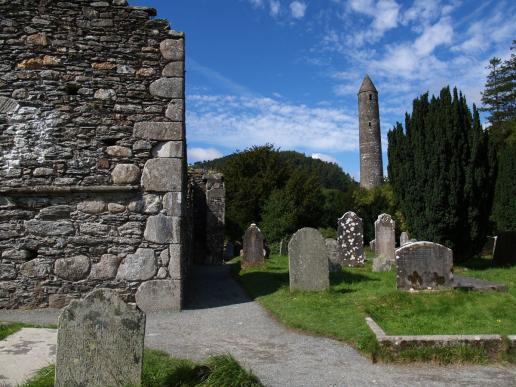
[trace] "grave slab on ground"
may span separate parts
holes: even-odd
[[[492,291],[507,292],[507,286],[493,282],[479,279],[475,278],[459,276],[455,275],[453,281],[453,287],[457,289],[473,290],[480,291]]]
[[[0,386],[17,386],[22,384],[32,376],[40,369],[54,363],[56,358],[57,330],[53,329],[37,328],[22,328],[21,330],[9,336],[0,342]]]

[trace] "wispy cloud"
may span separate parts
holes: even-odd
[[[226,77],[214,70],[199,63],[194,59],[192,57],[188,57],[187,60],[190,71],[196,72],[210,82],[208,83],[214,84],[225,91],[233,94],[253,96],[256,95],[255,93],[246,87],[239,84]]]
[[[315,153],[310,156],[314,159],[319,159],[319,160],[331,163],[337,163],[337,159],[329,155],[320,153]]]
[[[291,14],[293,18],[300,19],[304,17],[306,12],[307,6],[305,2],[301,1],[292,1],[289,6],[290,8]]]
[[[354,151],[358,149],[358,124],[354,114],[347,114],[341,109],[326,108],[294,104],[271,98],[238,96],[234,95],[188,95],[189,108],[187,116],[187,125],[188,137],[190,141],[202,143],[217,147],[240,149],[259,144],[270,143],[285,149],[300,149],[310,152]]]
[[[208,148],[194,147],[188,149],[188,159],[189,163],[193,163],[199,161],[207,161],[222,157],[224,155],[220,151],[214,148]]]
[[[372,19],[371,28],[370,28],[354,33],[350,41],[357,45],[361,45],[366,42],[374,42],[381,38],[385,32],[394,28],[398,25],[398,21],[400,8],[399,4],[394,0],[380,0],[376,1],[372,0],[349,0],[348,5],[350,11],[364,15]]]

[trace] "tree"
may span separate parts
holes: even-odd
[[[226,232],[231,239],[236,240],[240,239],[244,231],[251,222],[259,223],[261,219],[261,211],[270,194],[278,187],[282,187],[290,174],[289,166],[282,163],[277,152],[272,145],[268,145],[248,149],[227,160],[223,170],[226,187]]]
[[[488,222],[492,201],[494,180],[489,160],[488,136],[481,126],[478,111],[473,104],[473,112],[468,108],[465,97],[455,89],[451,93],[449,87],[442,89],[438,97],[433,96],[430,100],[427,93],[414,100],[412,114],[405,117],[405,130],[399,122],[388,134],[389,179],[393,188],[396,203],[405,218],[408,229],[415,238],[437,242],[451,247],[457,260],[465,259],[479,252],[484,242],[488,229]]]
[[[498,231],[509,231],[516,230],[516,186],[515,182],[516,176],[516,142],[510,142],[499,152],[498,165],[498,171],[496,183],[492,217],[495,222]]]
[[[487,78],[482,100],[484,105],[483,110],[490,113],[488,120],[491,125],[488,129],[490,140],[490,154],[493,159],[493,175],[496,175],[496,181],[493,205],[493,212],[491,218],[493,220],[496,231],[516,230],[515,188],[516,172],[514,166],[516,145],[516,56],[513,51],[509,59],[503,62],[498,58],[490,59],[490,73]],[[516,41],[513,41],[511,51],[516,49]]]
[[[321,196],[322,196],[320,185],[316,177],[307,174],[301,170],[294,170],[283,189],[274,191],[267,200],[264,206],[262,216],[262,227],[269,241],[275,242],[303,227],[318,227],[320,223],[320,219],[322,206]]]
[[[399,211],[396,210],[392,189],[389,184],[383,184],[382,186],[371,189],[359,188],[353,193],[353,199],[354,203],[353,208],[355,213],[362,219],[363,223],[364,243],[368,243],[375,238],[374,222],[375,222],[380,214],[385,213],[390,214],[396,220],[396,227],[397,231],[403,224]]]

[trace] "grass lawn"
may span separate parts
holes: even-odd
[[[267,309],[280,321],[290,327],[338,339],[346,342],[375,359],[393,360],[382,353],[374,336],[365,322],[365,316],[370,316],[390,335],[453,334],[516,334],[516,267],[500,269],[491,267],[488,259],[477,259],[462,267],[455,267],[455,273],[494,281],[506,284],[509,289],[508,293],[491,292],[449,291],[430,293],[412,293],[397,291],[395,284],[395,272],[373,273],[370,265],[371,257],[368,251],[368,264],[363,268],[350,268],[330,275],[330,290],[322,293],[299,292],[290,294],[289,289],[288,256],[271,256],[263,268],[240,269],[236,264],[236,274],[247,292]],[[488,358],[481,353],[460,346],[449,350],[414,353],[407,352],[397,360],[433,360],[441,363],[460,362],[485,362]]]
[[[189,361],[172,358],[167,354],[159,351],[146,349],[144,356],[144,366],[142,378],[142,386],[147,387],[172,387],[176,386],[187,387],[199,386],[200,387],[220,387],[224,386],[231,387],[243,386],[244,387],[261,387],[262,385],[256,377],[243,369],[230,355],[210,357],[205,363],[199,364]],[[52,365],[42,369],[33,378],[23,385],[23,387],[53,387],[54,383],[55,367]]]

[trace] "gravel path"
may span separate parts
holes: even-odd
[[[147,347],[163,350],[177,357],[201,360],[212,354],[230,353],[242,364],[253,371],[266,386],[273,386],[460,386],[516,386],[516,367],[496,365],[484,366],[458,366],[440,367],[423,364],[406,366],[374,364],[349,346],[335,340],[307,335],[290,330],[271,319],[259,305],[247,298],[240,286],[230,277],[228,266],[195,268],[187,294],[193,295],[187,301],[187,310],[180,313],[162,313],[148,314],[145,343]],[[21,321],[43,323],[55,323],[57,311],[46,310],[30,312],[16,311],[0,311],[0,321]]]

